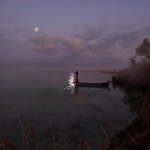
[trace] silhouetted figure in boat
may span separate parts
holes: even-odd
[[[74,74],[74,83],[79,83],[78,76],[78,72],[77,70]]]

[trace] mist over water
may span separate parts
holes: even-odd
[[[32,70],[12,71],[6,71],[0,74],[0,138],[7,138],[12,140],[16,144],[20,146],[22,141],[20,137],[21,133],[20,126],[17,118],[17,114],[19,114],[19,117],[25,129],[28,123],[31,122],[36,132],[37,137],[39,144],[44,139],[48,145],[48,140],[51,136],[50,131],[51,125],[53,128],[54,134],[57,142],[63,145],[64,141],[63,133],[69,129],[72,137],[72,140],[76,143],[78,143],[81,137],[85,137],[94,144],[98,141],[106,142],[105,136],[102,130],[104,128],[111,133],[119,130],[123,128],[131,121],[135,118],[135,115],[130,112],[129,106],[125,105],[122,101],[124,94],[120,89],[115,89],[110,85],[109,89],[93,88],[79,88],[75,91],[74,89],[67,89],[68,85],[68,79],[70,75],[73,71],[67,70],[69,71]],[[111,75],[96,73],[98,72],[79,71],[79,82],[105,82],[111,79]]]

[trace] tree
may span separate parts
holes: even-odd
[[[142,56],[144,61],[148,62],[149,64],[150,62],[150,40],[147,38],[145,38],[142,43],[142,44],[139,45],[136,50],[136,58],[138,56]]]
[[[140,45],[136,48],[135,53],[135,54],[130,60],[131,64],[125,69],[121,71],[115,79],[114,81],[119,84],[126,84],[140,86],[144,86],[146,87],[150,85],[150,70],[149,72],[150,66],[150,40],[147,38],[145,38]]]
[[[130,59],[131,65],[130,63],[129,69],[130,69],[128,73],[128,77],[129,75],[136,86],[136,84],[139,85],[149,85],[150,83],[150,71],[149,73],[150,65],[150,40],[148,38],[144,38],[146,39],[143,39],[142,43],[136,48],[136,52],[134,56]]]

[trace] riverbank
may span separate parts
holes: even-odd
[[[124,129],[119,132],[116,133],[110,140],[109,146],[108,150],[122,149],[129,150],[135,149],[138,150],[149,150],[150,148],[150,95],[148,91],[147,95],[144,95],[142,99],[143,101],[143,103],[141,107],[141,112],[140,116],[133,121],[134,122],[129,123],[129,125]]]

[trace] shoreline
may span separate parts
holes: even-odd
[[[90,70],[78,70],[81,71],[86,71],[95,72],[107,74],[119,74],[120,73],[122,69],[110,69],[106,70],[108,69],[102,70],[94,70],[90,69],[92,70],[88,69]]]

